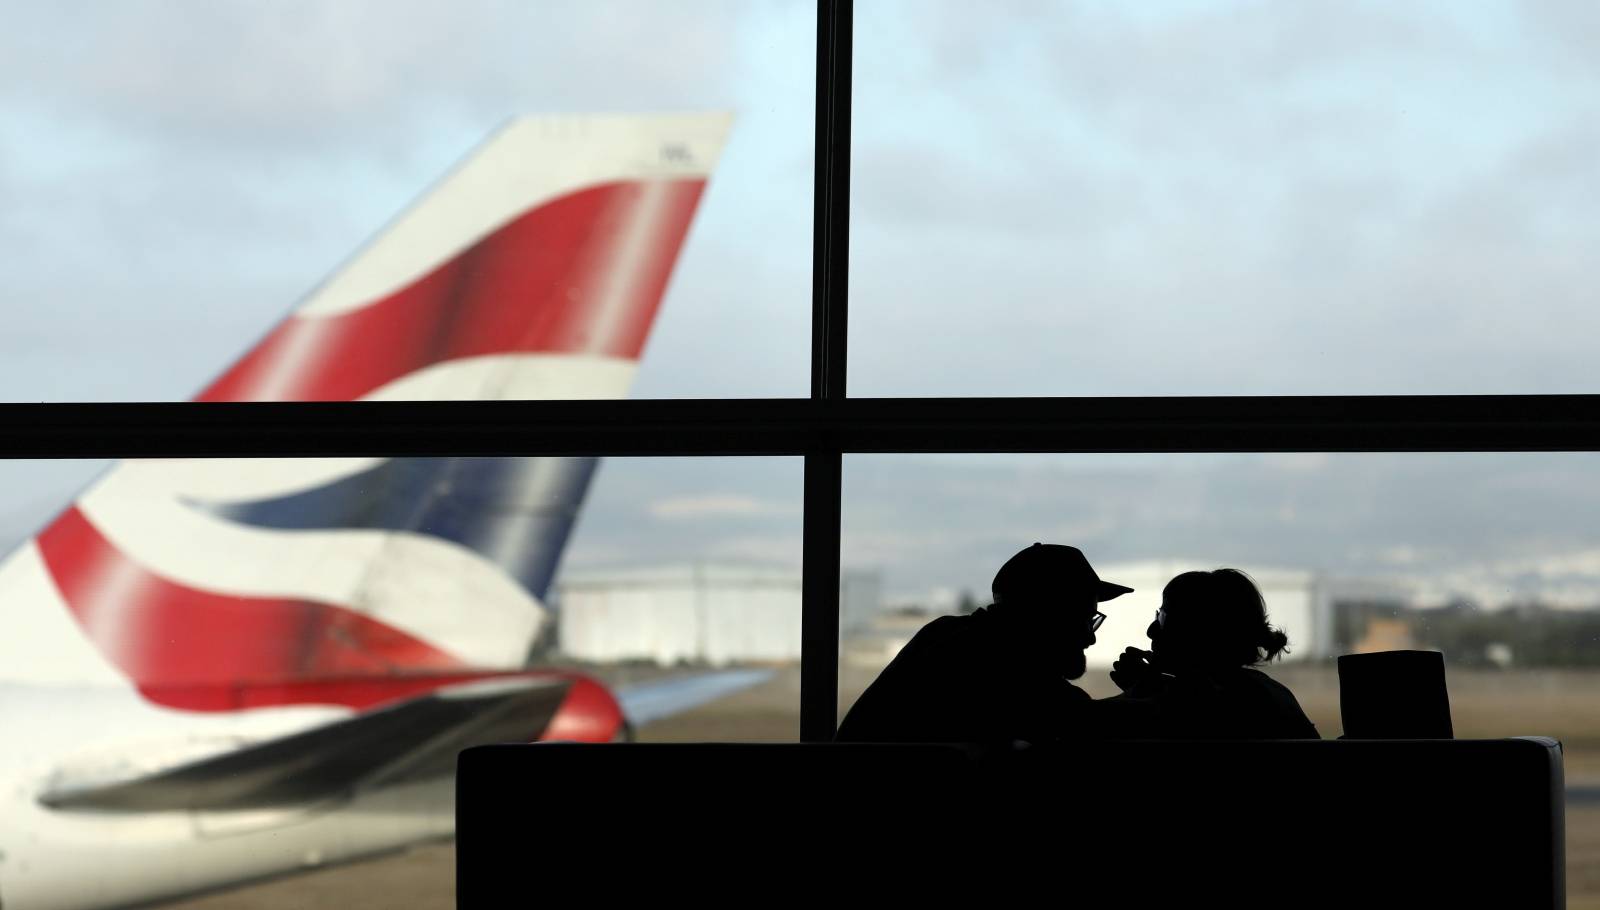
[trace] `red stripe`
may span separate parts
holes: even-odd
[[[587,354],[639,357],[705,183],[703,178],[661,183],[661,208],[643,205],[648,189],[639,181],[611,183],[576,192],[532,208],[405,287],[364,307],[327,317],[290,317],[200,396],[199,401],[294,400],[353,400],[426,366],[462,357],[523,352]],[[611,326],[599,326],[609,289],[625,288]]]
[[[289,684],[347,677],[464,670],[462,662],[425,642],[364,615],[334,605],[299,599],[228,596],[187,587],[144,569],[117,550],[77,508],[72,506],[38,537],[38,545],[50,573],[75,618],[91,640],[152,701],[173,707],[209,711],[233,709],[223,683],[256,689],[251,705],[299,703],[305,691]],[[376,697],[372,692],[334,687],[323,694],[338,703],[360,708]]]

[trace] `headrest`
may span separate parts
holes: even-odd
[[[1453,734],[1442,652],[1409,650],[1346,655],[1338,657],[1342,725],[1345,739],[1451,739]]]

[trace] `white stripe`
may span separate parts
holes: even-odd
[[[452,360],[419,370],[375,390],[362,400],[390,401],[477,400],[483,399],[530,400],[589,400],[625,398],[637,369],[637,362],[630,358],[561,354],[499,354]]]
[[[177,583],[216,593],[241,596],[298,598],[344,606],[378,619],[472,664],[489,667],[518,666],[546,616],[540,604],[499,568],[464,547],[429,536],[368,530],[308,531],[287,532],[246,527],[204,514],[182,504],[172,491],[183,486],[184,466],[181,462],[129,463],[80,500],[79,507],[117,549],[138,565]]]
[[[669,204],[673,197],[672,185],[658,181],[642,184],[639,198],[626,223],[622,235],[611,249],[610,261],[600,270],[601,282],[596,311],[592,316],[590,350],[614,350],[616,336],[634,320],[629,319],[635,302],[639,283],[646,273],[643,264],[662,242],[671,209]]]
[[[583,188],[614,181],[707,177],[714,167],[731,124],[731,115],[730,114],[574,116],[517,119],[494,136],[457,171],[416,203],[310,297],[296,314],[303,317],[327,317],[365,306],[414,281],[482,237],[540,203]]]
[[[105,483],[131,465],[164,465],[162,487],[167,494],[198,502],[232,503],[283,496],[316,488],[371,468],[385,460],[381,458],[281,458],[277,459],[171,459],[132,461],[121,463],[100,483]]]
[[[95,592],[95,596],[83,605],[87,611],[79,617],[91,639],[103,642],[123,642],[128,635],[137,634],[137,617],[131,607],[137,603],[145,575],[139,566],[125,561],[97,563],[77,582],[85,590]]]
[[[308,368],[324,358],[323,351],[333,339],[314,324],[290,320],[284,324],[285,330],[284,342],[269,360],[267,373],[254,378],[240,400],[253,401],[287,401],[300,399],[299,385],[304,379]]]
[[[46,685],[127,686],[127,680],[84,635],[50,577],[36,544],[30,540],[0,563],[0,659],[0,679],[25,681]]]

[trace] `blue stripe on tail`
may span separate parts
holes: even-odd
[[[432,535],[471,548],[504,569],[543,602],[599,459],[591,457],[541,457],[537,458],[394,458],[361,472],[306,491],[275,498],[236,503],[190,502],[196,508],[243,525],[281,530],[375,529]]]

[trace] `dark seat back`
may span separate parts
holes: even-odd
[[[1229,906],[1563,906],[1562,780],[1559,745],[1548,739],[1477,741],[1115,742],[1015,750],[936,745],[542,745],[481,747],[462,752],[458,768],[458,899],[461,907],[502,906],[507,895],[543,893],[553,879],[607,897],[765,902],[782,897],[948,899],[957,895],[1021,899],[1042,889],[1052,904],[1093,895],[1135,908],[1225,900]]]

